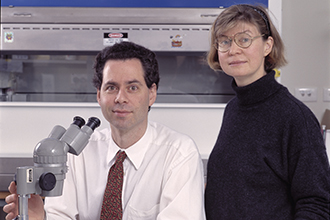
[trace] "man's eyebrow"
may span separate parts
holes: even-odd
[[[130,80],[124,83],[127,85],[134,84],[138,84],[142,85],[144,83],[142,83],[138,80],[137,80],[133,79],[135,80]],[[119,86],[119,83],[112,81],[106,81],[108,82],[104,83],[104,86],[108,86],[111,85],[115,86]]]
[[[118,83],[112,81],[108,81],[103,85],[107,86],[111,85],[118,86]]]
[[[143,84],[138,80],[131,80],[126,83],[127,84],[133,84],[137,83],[138,84]]]

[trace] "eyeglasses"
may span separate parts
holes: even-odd
[[[239,32],[241,33],[236,33],[232,38],[225,36],[221,36],[218,38],[217,39],[214,45],[215,49],[216,49],[221,52],[227,52],[231,46],[233,39],[237,46],[238,46],[242,48],[248,48],[252,43],[254,39],[264,36],[264,34],[258,36],[252,37],[248,34],[244,32]]]

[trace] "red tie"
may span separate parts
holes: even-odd
[[[125,152],[124,151],[120,151],[117,153],[117,157],[115,163],[110,169],[109,171],[107,184],[104,195],[101,214],[100,220],[121,220],[122,218],[122,197],[123,175],[123,162],[127,156]]]

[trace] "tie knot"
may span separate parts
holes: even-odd
[[[127,156],[125,152],[126,151],[118,151],[116,161],[116,163],[122,163],[125,159]]]

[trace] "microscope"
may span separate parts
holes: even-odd
[[[62,195],[64,181],[68,168],[66,164],[67,160],[67,152],[78,156],[86,146],[91,135],[98,126],[100,126],[100,120],[95,117],[91,117],[85,126],[85,120],[77,115],[67,130],[61,126],[57,125],[54,127],[48,137],[39,142],[36,146],[33,154],[34,166],[17,167],[16,174],[16,179],[18,199],[18,219],[23,220],[28,220],[28,200],[31,194],[38,194],[43,197],[50,196],[58,196]]]

